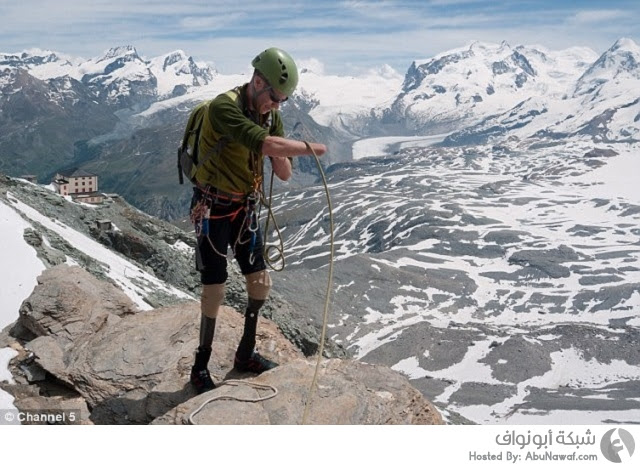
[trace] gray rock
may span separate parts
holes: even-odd
[[[35,229],[26,229],[23,235],[26,243],[32,246],[36,251],[38,258],[48,267],[59,265],[66,262],[66,258],[64,254],[58,250],[53,249],[45,245],[41,235]]]
[[[570,276],[570,269],[563,264],[570,262],[580,261],[582,256],[567,246],[562,245],[556,249],[548,250],[526,250],[513,253],[509,258],[509,263],[522,266],[532,270],[532,275],[542,275],[539,277],[545,277],[558,278]]]
[[[448,399],[452,403],[462,405],[495,405],[517,394],[517,388],[515,385],[499,384],[491,384],[474,382],[462,383],[464,384]]]
[[[605,158],[617,156],[618,154],[619,153],[614,150],[610,149],[594,148],[584,154],[584,157],[589,158]]]
[[[562,313],[566,311],[568,297],[559,295],[546,295],[538,292],[534,292],[524,306],[514,307],[514,310],[519,311],[533,311],[543,309],[552,313]]]
[[[622,217],[631,216],[640,214],[640,206],[630,206],[626,208],[625,208],[623,212],[621,214]]]
[[[435,408],[401,375],[386,367],[369,365],[349,360],[332,359],[323,361],[319,370],[317,387],[312,398],[308,396],[316,364],[308,360],[299,360],[277,368],[254,378],[252,382],[275,387],[278,393],[275,397],[259,402],[243,402],[229,399],[209,400],[216,397],[227,396],[253,399],[265,396],[265,392],[246,385],[224,385],[213,391],[199,396],[179,406],[153,422],[155,424],[188,424],[190,415],[196,424],[276,424],[281,425],[300,424],[303,419],[306,401],[310,398],[308,424],[442,424],[442,418]],[[203,408],[196,415],[191,415],[203,404]]]
[[[44,381],[46,378],[46,371],[36,364],[20,364],[20,369],[24,372],[27,379],[30,383],[38,381]]]
[[[492,231],[486,234],[483,239],[487,242],[493,242],[500,245],[523,242],[522,236],[528,236],[528,234],[524,232],[520,231],[500,230]]]
[[[632,397],[615,398],[614,395],[619,394],[608,385],[604,385],[600,388],[596,389],[572,389],[561,386],[559,389],[543,389],[536,387],[530,387],[529,394],[525,397],[525,401],[516,407],[535,410],[541,409],[550,410],[564,409],[562,410],[589,411],[600,410],[605,412],[620,410],[624,411],[637,410],[640,406],[640,402]],[[630,393],[639,387],[635,384],[629,382],[625,392]]]
[[[578,293],[573,300],[573,305],[576,309],[583,310],[590,308],[590,312],[601,311],[607,311],[615,307],[620,308],[620,304],[631,298],[633,294],[640,291],[640,284],[630,283],[624,283],[622,284],[603,287],[597,290],[585,290]],[[597,304],[593,305],[594,302],[598,302]]]
[[[627,327],[624,332],[614,330],[604,327],[600,328],[573,324],[564,324],[555,326],[549,333],[562,336],[556,342],[558,347],[569,349],[573,347],[580,351],[582,358],[587,361],[594,360],[604,364],[610,364],[615,360],[622,360],[632,366],[640,366],[640,330],[634,327]]]
[[[601,284],[605,284],[624,281],[622,277],[618,276],[608,275],[598,275],[594,276],[584,276],[579,279],[579,284],[583,286],[592,286]]]
[[[74,344],[60,344],[58,335],[39,337],[29,343],[27,347],[35,353],[39,364],[58,379],[71,386],[84,397],[92,410],[91,420],[99,424],[147,423],[195,394],[187,381],[198,339],[199,306],[196,302],[182,306],[165,308],[134,314],[97,329],[95,333]],[[222,379],[231,368],[234,353],[242,331],[242,316],[232,309],[224,307],[219,320],[210,369],[214,378]],[[281,363],[300,354],[278,331],[272,322],[262,319],[258,337],[262,353]],[[67,327],[61,326],[58,331],[65,332]]]
[[[56,334],[57,344],[77,343],[80,338],[93,334],[102,327],[113,323],[123,316],[137,311],[136,305],[121,291],[110,284],[99,280],[81,268],[61,265],[45,270],[38,278],[38,285],[30,297],[22,303],[17,324],[28,330],[35,336],[46,336]]]
[[[566,230],[574,236],[581,237],[585,237],[594,236],[601,233],[605,232],[609,229],[603,227],[587,225],[578,224]]]
[[[420,368],[430,371],[439,371],[462,361],[470,346],[480,342],[484,338],[479,332],[468,328],[437,328],[426,322],[421,322],[407,327],[396,337],[393,352],[388,351],[386,346],[382,346],[373,350],[364,356],[362,360],[369,363],[374,363],[392,366],[404,359],[421,354],[428,352],[428,357],[418,355],[418,364]]]
[[[539,376],[547,372],[551,369],[551,358],[547,349],[543,345],[530,342],[520,335],[516,335],[511,337],[501,345],[492,349],[480,362],[491,365],[493,376],[500,381],[510,383],[518,383],[534,377]],[[502,360],[507,363],[498,363]]]

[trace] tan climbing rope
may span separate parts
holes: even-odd
[[[317,379],[324,349],[331,297],[331,293],[333,277],[334,253],[334,228],[332,204],[326,178],[318,157],[310,144],[305,141],[306,146],[312,152],[322,178],[323,183],[327,200],[329,217],[330,239],[330,255],[328,275],[328,281],[325,298],[325,304],[324,308],[322,329],[316,364],[313,378],[305,404],[305,407],[302,419],[302,424],[306,424],[308,419],[311,404],[314,393],[317,386]]]
[[[256,389],[269,390],[273,392],[263,397],[251,398],[245,398],[229,395],[225,395],[213,396],[207,399],[196,409],[191,412],[188,417],[188,424],[197,425],[194,418],[207,404],[219,400],[233,400],[243,402],[261,402],[273,398],[278,394],[278,390],[273,386],[240,380],[228,380],[218,385],[217,388],[218,388],[224,385],[233,386],[238,386],[245,385]]]

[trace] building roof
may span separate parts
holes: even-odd
[[[85,171],[85,170],[75,167],[73,168],[72,168],[60,171],[59,170],[57,174],[61,175],[61,176],[69,178],[74,177],[87,177],[96,176],[98,175]]]

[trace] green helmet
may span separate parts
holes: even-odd
[[[298,82],[298,72],[297,67],[292,57],[286,52],[278,48],[273,47],[265,50],[253,59],[252,66],[264,76],[272,88],[282,93],[288,97],[294,92]]]

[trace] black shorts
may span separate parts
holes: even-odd
[[[230,247],[243,275],[245,275],[266,269],[266,265],[263,255],[263,246],[261,230],[251,231],[247,225],[247,212],[246,203],[217,204],[215,200],[207,198],[206,202],[210,210],[210,217],[207,224],[202,228],[196,223],[197,240],[196,253],[196,268],[201,274],[201,284],[221,284],[227,281],[228,276],[226,254]],[[203,200],[203,195],[195,188],[191,206],[191,210],[199,202]]]

